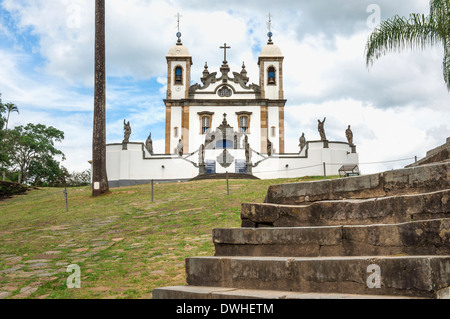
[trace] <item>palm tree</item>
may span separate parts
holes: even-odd
[[[426,16],[422,14],[410,14],[410,18],[401,17],[397,15],[381,23],[373,32],[368,39],[365,52],[366,56],[366,63],[368,67],[378,58],[390,51],[401,51],[405,49],[423,49],[429,45],[442,44],[444,49],[443,70],[444,80],[450,92],[450,0],[430,0],[430,14]]]
[[[5,124],[5,132],[7,131],[8,125],[10,114],[10,113],[15,112],[19,113],[18,107],[15,104],[11,103],[6,103],[4,105],[7,111],[7,118]]]
[[[105,0],[95,0],[95,72],[94,95],[94,114],[93,133],[92,156],[92,178],[93,184],[92,191],[93,197],[98,196],[108,192],[109,190],[106,168],[106,126],[105,122],[106,94],[106,89],[105,85],[106,81],[105,70]]]

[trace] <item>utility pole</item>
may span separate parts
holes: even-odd
[[[95,68],[94,101],[93,139],[92,154],[92,193],[94,197],[100,195],[109,191],[106,169],[106,118],[105,114],[106,104],[106,81],[105,58],[105,0],[95,0]]]

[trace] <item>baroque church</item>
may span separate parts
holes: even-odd
[[[166,111],[165,136],[165,154],[154,154],[150,135],[145,143],[129,141],[129,133],[122,143],[107,144],[107,172],[111,187],[122,186],[159,181],[178,181],[201,177],[209,177],[222,173],[238,174],[249,177],[263,179],[297,177],[309,175],[337,175],[343,167],[357,168],[358,158],[356,147],[350,138],[347,142],[327,140],[324,131],[324,121],[319,121],[320,140],[307,141],[303,135],[300,139],[299,153],[285,153],[285,127],[284,123],[286,99],[284,98],[283,81],[283,64],[284,58],[281,50],[272,40],[273,34],[269,31],[267,44],[263,47],[258,58],[259,75],[258,84],[250,83],[244,62],[240,70],[231,70],[227,60],[227,50],[231,48],[225,42],[222,47],[224,59],[219,70],[210,71],[206,62],[199,83],[191,84],[191,67],[194,61],[187,47],[182,44],[180,31],[176,44],[170,48],[166,57],[167,65],[167,92],[164,100]]]

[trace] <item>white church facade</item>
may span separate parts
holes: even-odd
[[[329,141],[322,135],[320,140],[312,141],[302,141],[298,153],[285,154],[285,128],[284,121],[286,101],[283,88],[283,56],[279,47],[274,44],[269,33],[268,43],[262,49],[257,62],[259,69],[259,84],[250,83],[244,63],[240,72],[231,72],[226,56],[228,47],[226,43],[220,48],[224,50],[224,59],[219,70],[215,72],[210,72],[206,63],[200,82],[191,86],[191,68],[193,61],[188,49],[181,43],[181,34],[177,33],[178,41],[169,51],[166,57],[167,63],[167,94],[164,100],[166,111],[165,142],[165,154],[153,154],[150,136],[146,143],[138,142],[130,142],[127,137],[122,143],[108,144],[106,148],[107,164],[107,174],[111,187],[148,183],[152,180],[161,182],[168,181],[189,180],[196,177],[211,177],[222,173],[237,174],[254,178],[268,179],[320,175],[338,175],[338,170],[343,166],[354,167],[358,165],[358,155],[352,141],[342,142]]]

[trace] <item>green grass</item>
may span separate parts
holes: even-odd
[[[55,188],[44,188],[0,202],[0,291],[11,291],[10,298],[151,298],[152,290],[159,287],[185,284],[184,262],[186,257],[215,255],[212,240],[212,229],[222,227],[240,227],[240,207],[242,202],[263,202],[269,185],[322,178],[313,178],[274,180],[230,180],[230,193],[228,197],[225,180],[210,180],[154,185],[154,202],[152,202],[150,185],[113,188],[109,194],[93,199],[89,187],[69,189],[69,212],[66,211],[63,189]],[[81,270],[81,289],[67,289],[66,280],[72,274],[65,271],[69,264],[78,264]],[[37,291],[29,296],[20,293],[23,287],[38,287]]]

